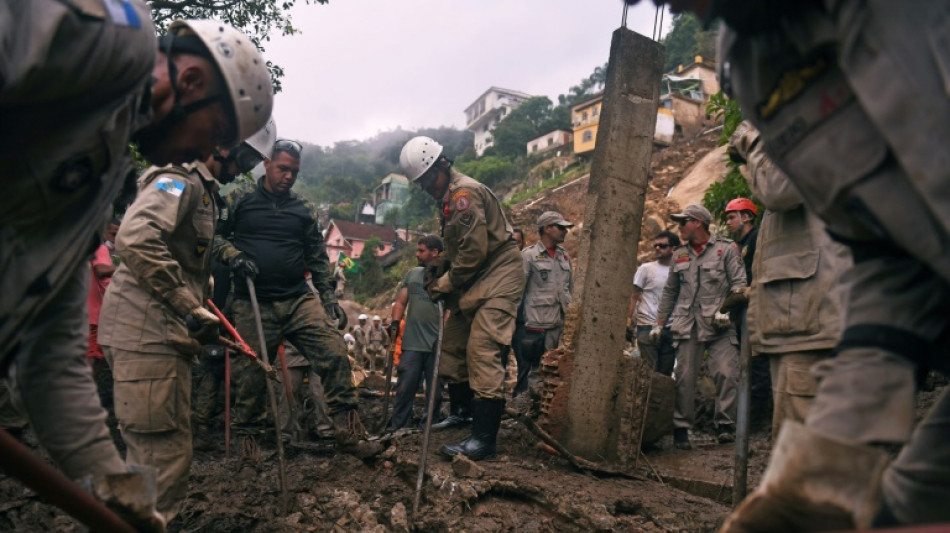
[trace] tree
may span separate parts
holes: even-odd
[[[382,243],[378,237],[373,237],[366,241],[358,260],[359,268],[359,274],[354,284],[354,292],[358,299],[363,299],[374,296],[386,289],[383,268],[376,254]]]
[[[263,53],[263,42],[270,40],[272,30],[282,35],[292,35],[300,32],[292,24],[291,17],[287,13],[298,0],[146,0],[150,7],[153,21],[159,33],[164,34],[169,24],[176,19],[213,19],[225,22],[245,32]],[[267,65],[270,70],[275,93],[281,90],[280,79],[285,73],[282,67],[268,60]],[[308,4],[313,3],[326,4],[330,0],[303,0]]]
[[[550,99],[544,96],[530,98],[524,102],[500,122],[492,131],[494,154],[513,158],[525,154],[527,142],[549,131],[545,129],[551,125],[553,107]]]
[[[728,172],[722,181],[714,183],[709,187],[704,195],[702,203],[711,213],[716,220],[724,220],[724,212],[726,204],[733,199],[741,197],[750,198],[757,204],[746,181],[739,168],[739,163],[730,159],[727,162]],[[738,126],[743,120],[742,113],[737,101],[728,99],[721,92],[712,96],[707,104],[707,113],[723,120],[723,129],[718,140],[718,145],[722,146],[728,142]],[[763,206],[759,205],[760,211]]]
[[[707,30],[703,30],[697,18],[691,14],[679,14],[674,16],[671,30],[663,40],[666,51],[664,66],[664,72],[669,72],[675,69],[679,65],[688,65],[693,63],[695,56],[715,57],[715,50],[716,36],[718,32],[718,21]]]

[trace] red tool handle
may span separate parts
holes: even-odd
[[[226,318],[222,312],[217,307],[210,298],[205,301],[209,307],[219,319],[227,331],[240,345],[246,355],[253,358],[257,358],[257,354],[251,348],[243,339],[231,323]]]

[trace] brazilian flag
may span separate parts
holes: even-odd
[[[338,258],[338,262],[342,262],[344,266],[346,272],[354,273],[358,272],[358,262],[352,258],[348,257],[345,253],[340,253]]]

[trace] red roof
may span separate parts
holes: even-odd
[[[336,219],[331,219],[330,223],[338,229],[344,239],[365,241],[375,237],[379,238],[382,242],[393,243],[400,239],[392,227],[373,224],[363,224],[351,221]]]

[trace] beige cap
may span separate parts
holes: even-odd
[[[682,212],[670,215],[670,218],[677,222],[684,221],[691,218],[698,220],[708,225],[712,223],[712,214],[704,207],[697,204],[691,204],[685,208]]]
[[[573,227],[574,224],[564,219],[562,215],[555,211],[545,211],[537,218],[537,227],[544,227],[552,225],[558,225],[568,227]]]

